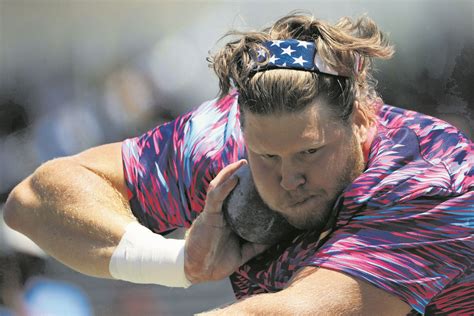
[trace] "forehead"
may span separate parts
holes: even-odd
[[[301,111],[294,113],[255,114],[245,111],[245,121],[244,136],[247,146],[254,151],[264,153],[284,153],[308,149],[322,145],[326,142],[335,137],[342,127],[330,114],[326,107],[320,103],[316,102],[309,105]]]

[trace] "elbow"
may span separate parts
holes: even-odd
[[[3,219],[6,224],[12,229],[16,229],[17,226],[16,221],[17,223],[16,217],[15,200],[16,198],[12,196],[14,195],[13,190],[9,195],[6,202],[3,207]]]
[[[25,233],[28,226],[28,222],[32,219],[30,214],[34,214],[33,210],[34,206],[33,204],[34,197],[33,193],[29,187],[30,178],[27,178],[13,189],[9,195],[5,204],[3,208],[3,218],[5,223],[11,228],[20,232]]]
[[[45,186],[45,183],[50,181],[55,178],[52,172],[54,168],[55,161],[45,163],[41,166],[31,175],[18,184],[10,193],[3,208],[3,217],[4,221],[9,227],[26,235],[30,235],[31,230],[38,226],[38,221],[41,217],[42,201],[45,201],[44,197],[41,197],[42,192],[41,188]]]
[[[7,226],[15,230],[20,231],[21,221],[19,218],[19,213],[20,203],[17,191],[15,191],[16,187],[9,195],[6,202],[3,207],[3,219]]]

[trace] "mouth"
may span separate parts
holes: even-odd
[[[314,198],[316,197],[313,195],[312,195],[304,198],[297,199],[296,202],[293,202],[289,204],[290,208],[297,207],[301,206],[305,204]]]

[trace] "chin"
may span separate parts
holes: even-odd
[[[290,224],[298,229],[303,230],[319,230],[323,228],[325,226],[326,222],[323,218],[317,218],[319,219],[315,221],[314,219],[310,220],[300,221],[290,221],[289,219]]]
[[[295,215],[292,217],[285,215],[283,215],[291,225],[299,229],[304,230],[318,230],[323,229],[329,219],[331,213],[332,207],[332,203],[323,202],[319,201],[319,203],[311,203],[303,207],[291,209],[287,210],[288,214]]]

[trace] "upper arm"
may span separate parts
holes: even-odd
[[[111,184],[114,189],[121,194],[124,199],[127,199],[127,189],[124,177],[124,173],[121,150],[122,144],[120,141],[91,148],[71,157],[76,162],[90,171],[95,173]]]
[[[74,156],[58,158],[47,162],[37,168],[35,172],[17,185],[10,194],[4,208],[4,217],[7,224],[18,230],[38,227],[34,215],[44,214],[38,210],[45,208],[51,209],[53,204],[58,208],[67,207],[66,204],[76,201],[76,194],[72,192],[73,187],[77,194],[83,194],[87,191],[93,191],[103,197],[109,194],[122,206],[126,196],[126,190],[121,159],[121,143],[113,143],[92,148]],[[127,208],[119,207],[116,209],[124,209],[128,218],[130,214]],[[64,196],[70,197],[65,200]],[[86,202],[81,198],[84,204]]]

